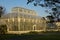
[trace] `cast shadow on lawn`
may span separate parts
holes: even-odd
[[[0,35],[0,40],[60,40],[60,32],[41,32],[43,33],[35,32],[28,32],[30,33],[20,34],[4,34]]]

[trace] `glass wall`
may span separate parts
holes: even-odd
[[[18,22],[17,18],[14,18],[14,22],[13,19],[9,19],[9,31],[18,31]]]

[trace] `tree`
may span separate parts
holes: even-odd
[[[0,7],[0,17],[5,13],[5,9],[1,6]]]
[[[50,8],[47,10],[51,10],[51,13],[50,11],[46,11],[49,12],[50,16],[49,14],[49,17],[48,16],[46,17],[50,18],[54,21],[59,21],[60,19],[60,0],[27,0],[27,4],[32,3],[33,3],[34,6],[42,6],[40,7]],[[52,17],[53,17],[54,18],[52,18]],[[50,21],[51,21],[51,20],[50,19]]]
[[[5,34],[7,31],[7,26],[5,25],[0,25],[0,34]],[[0,6],[0,19],[1,17],[5,12],[5,11],[4,7]]]

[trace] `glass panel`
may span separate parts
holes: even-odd
[[[14,20],[14,23],[12,19],[10,20],[9,21],[9,31],[18,31],[18,21],[16,17]]]

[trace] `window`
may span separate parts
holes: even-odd
[[[30,11],[27,12],[30,13]]]
[[[23,11],[26,13],[26,10]]]
[[[19,12],[22,12],[22,9],[19,9]]]

